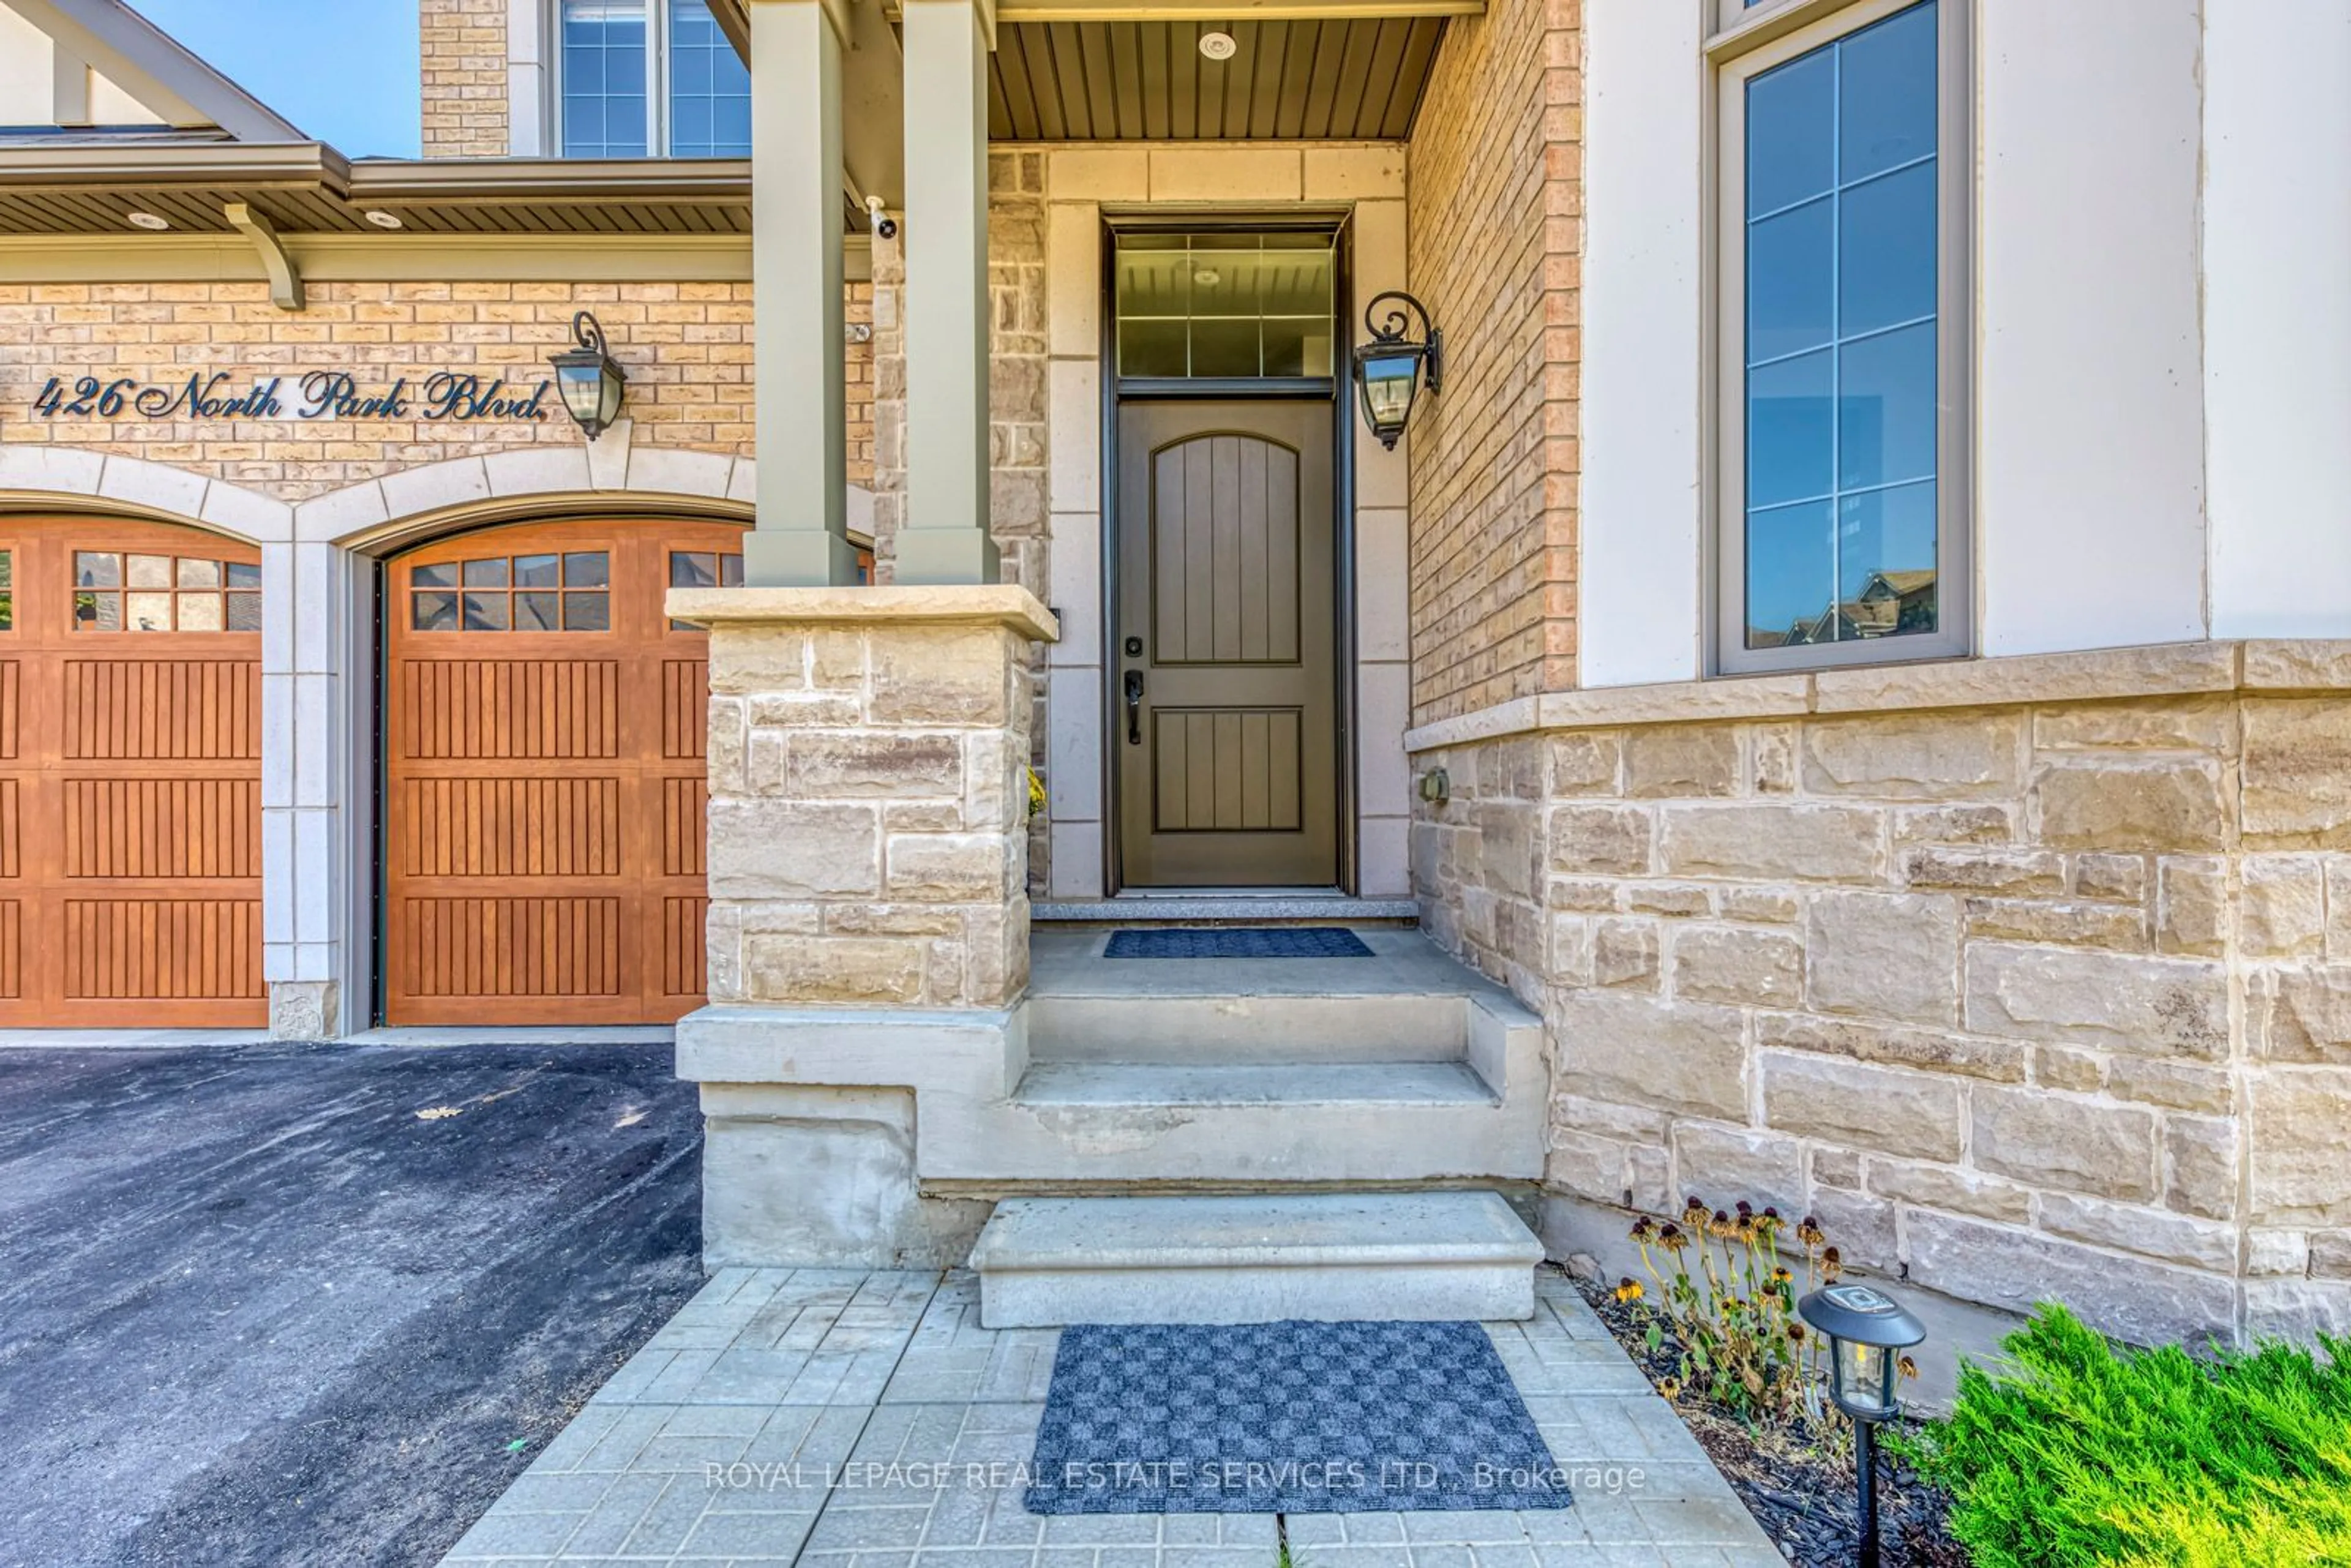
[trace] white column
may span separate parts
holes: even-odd
[[[2203,16],[2204,187],[2202,207],[2204,365],[2212,634],[2217,637],[2351,637],[2351,0],[2301,0],[2289,5],[2241,0],[2206,6]]]
[[[895,579],[902,583],[994,583],[998,576],[998,552],[989,528],[987,235],[986,65],[993,36],[993,14],[975,0],[906,0],[902,12],[906,161],[905,189],[906,511],[895,542]]]
[[[749,585],[776,587],[852,583],[856,578],[855,554],[846,538],[843,266],[844,207],[841,146],[841,50],[848,36],[847,0],[754,0],[750,6],[753,133],[754,328],[758,479],[756,528],[746,539],[745,577]]]
[[[348,993],[350,877],[344,815],[347,789],[345,660],[350,642],[343,612],[349,601],[346,557],[329,543],[288,541],[263,545],[263,955],[272,1032],[283,1038],[325,1038],[366,1028],[367,998]]]

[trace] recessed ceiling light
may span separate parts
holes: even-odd
[[[380,209],[365,210],[362,215],[368,223],[385,230],[397,230],[403,226],[402,219],[394,213]]]
[[[1193,274],[1193,280],[1196,285],[1206,287],[1215,287],[1222,281],[1219,272],[1209,269],[1201,269]]]
[[[1211,31],[1202,35],[1198,42],[1199,52],[1206,57],[1214,61],[1228,60],[1237,53],[1238,46],[1232,36],[1221,31]]]
[[[168,220],[157,214],[143,211],[131,211],[126,215],[127,222],[132,226],[147,231],[162,231],[171,227]]]

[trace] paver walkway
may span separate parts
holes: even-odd
[[[1562,1277],[1544,1271],[1532,1322],[1486,1325],[1577,1500],[1569,1511],[1330,1514],[1031,1516],[1020,1502],[1059,1331],[988,1331],[978,1327],[977,1282],[968,1274],[730,1270],[722,1271],[615,1375],[444,1561],[451,1566],[595,1562],[800,1564],[800,1568],[1274,1568],[1283,1528],[1296,1568],[1561,1568],[1589,1563],[1756,1568],[1783,1562],[1688,1434]]]

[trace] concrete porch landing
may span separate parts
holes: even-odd
[[[1278,1568],[1275,1514],[1031,1516],[1020,1500],[1060,1332],[980,1328],[977,1281],[967,1274],[725,1269],[601,1390],[443,1562],[536,1568],[575,1563],[797,1564],[801,1568]],[[1782,1560],[1687,1431],[1559,1273],[1539,1276],[1535,1318],[1486,1327],[1576,1500],[1567,1511],[1284,1515],[1293,1568],[1574,1568],[1612,1563],[1662,1568],[1780,1568]]]
[[[1413,928],[1355,926],[1371,956],[1249,960],[1105,958],[1110,930],[1042,930],[1032,938],[1031,981],[1023,1007],[1027,1057],[1005,1103],[976,1108],[970,1139],[950,1139],[924,1171],[926,1182],[963,1182],[974,1195],[996,1197],[1054,1187],[1095,1192],[1154,1184],[1259,1190],[1303,1183],[1353,1184],[1532,1178],[1541,1171],[1542,1076],[1541,1021],[1507,993],[1458,965]]]

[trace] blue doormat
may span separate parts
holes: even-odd
[[[1024,1502],[1034,1514],[1355,1511],[1562,1509],[1571,1492],[1484,1330],[1474,1322],[1289,1322],[1237,1325],[1070,1326],[1061,1337]]]
[[[1314,958],[1371,956],[1373,951],[1352,931],[1339,927],[1214,927],[1207,928],[1129,928],[1113,932],[1104,956],[1112,958]]]

